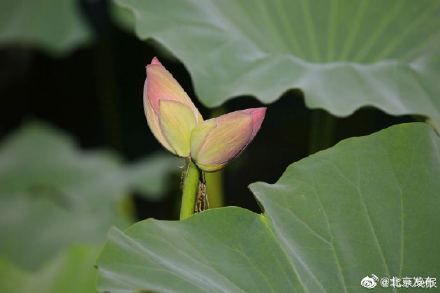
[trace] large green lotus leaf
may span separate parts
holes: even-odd
[[[79,1],[73,0],[7,0],[5,1],[0,1],[0,45],[9,45],[13,44],[34,46],[55,54],[60,54],[69,51],[85,44],[91,40],[91,32],[79,11]]]
[[[438,273],[440,236],[438,230],[440,223],[440,180],[440,139],[427,124],[415,123],[395,126],[370,136],[348,139],[327,150],[315,154],[290,166],[276,184],[256,183],[250,186],[265,211],[261,215],[236,207],[212,209],[182,221],[161,221],[150,219],[138,223],[123,232],[115,228],[110,232],[108,241],[98,261],[99,273],[98,287],[101,292],[123,293],[141,289],[156,292],[358,292],[362,278],[373,273],[379,277],[402,276],[434,276]],[[382,292],[392,291],[388,288]]]
[[[37,271],[33,272],[24,271],[10,263],[0,259],[0,292],[17,293],[79,293],[92,293],[96,292],[95,286],[96,272],[94,266],[99,249],[94,247],[84,246],[74,246],[65,251],[60,254],[50,262]]]
[[[392,1],[374,0],[353,1],[349,0],[325,1],[298,0],[250,1],[226,0],[222,1],[166,0],[139,1],[135,0],[116,0],[118,4],[131,10],[136,20],[136,33],[142,39],[154,38],[168,48],[183,61],[192,75],[197,93],[203,103],[208,106],[217,106],[235,95],[254,95],[263,102],[272,102],[288,89],[299,88],[304,92],[306,104],[312,108],[323,108],[338,116],[348,115],[362,106],[372,105],[392,114],[419,114],[431,117],[438,126],[440,122],[440,86],[438,82],[440,75],[440,2],[436,0],[396,0]]]
[[[0,146],[0,256],[27,269],[35,269],[63,248],[76,243],[102,243],[109,228],[113,225],[126,226],[130,215],[127,211],[120,211],[126,195],[133,189],[140,189],[147,197],[150,193],[157,199],[162,194],[165,187],[164,181],[171,168],[177,168],[176,162],[158,154],[134,164],[122,164],[116,155],[105,151],[81,151],[67,135],[44,124],[38,123],[30,123],[6,139]],[[155,176],[148,177],[152,168],[158,168]]]

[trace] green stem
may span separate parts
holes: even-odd
[[[205,173],[205,174],[207,193],[209,203],[209,207],[212,208],[222,207],[224,205],[223,194],[223,171],[219,171],[215,172],[211,172]]]
[[[194,163],[188,158],[186,173],[185,171],[183,182],[183,190],[181,206],[180,215],[180,221],[187,218],[194,214],[195,201],[197,196],[200,177],[201,174],[200,171]]]

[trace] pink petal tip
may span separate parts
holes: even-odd
[[[154,57],[151,62],[150,64],[155,65],[162,65],[160,61],[159,61],[157,57]]]
[[[268,108],[264,107],[259,107],[261,108],[252,108],[244,110],[242,111],[249,114],[252,116],[252,133],[251,140],[253,139],[259,130],[263,121],[265,117],[266,109]]]

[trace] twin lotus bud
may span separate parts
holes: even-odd
[[[190,157],[201,170],[209,172],[218,170],[225,166],[228,162],[240,154],[253,139],[260,128],[265,115],[266,108],[253,108],[230,113],[204,121],[201,115],[189,97],[179,84],[160,62],[157,58],[153,58],[151,64],[147,65],[147,77],[144,88],[144,107],[148,124],[154,135],[167,150],[181,157]]]

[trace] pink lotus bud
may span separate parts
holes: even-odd
[[[190,141],[192,131],[198,123],[202,122],[203,118],[186,93],[179,84],[160,62],[156,56],[146,68],[147,76],[144,87],[144,108],[148,124],[154,135],[164,147],[173,153],[183,157],[188,157],[190,153]]]
[[[219,117],[202,122],[193,130],[191,138],[191,156],[200,169],[207,171],[216,171],[220,169],[231,160],[239,155],[253,139],[260,128],[266,112],[266,108],[251,108],[226,114]]]

